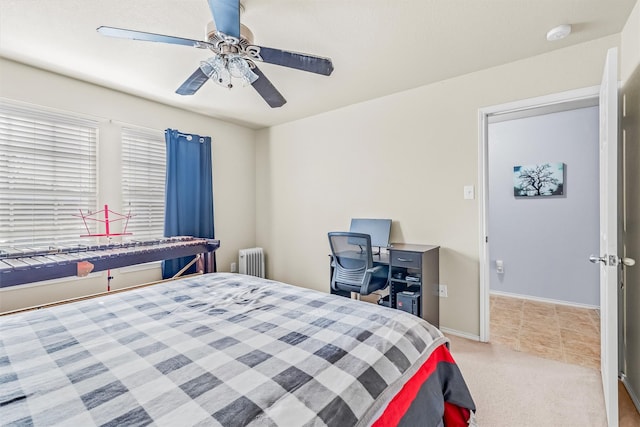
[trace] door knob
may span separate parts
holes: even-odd
[[[601,262],[605,264],[606,266],[607,261],[607,257],[605,256],[599,257],[595,255],[591,255],[589,258],[589,260],[590,262],[595,264],[599,262]]]

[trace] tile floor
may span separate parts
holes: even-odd
[[[513,349],[542,357],[596,369],[600,368],[600,320],[598,310],[559,305],[501,296],[491,295],[490,300],[491,319],[490,330],[491,342],[507,345]]]

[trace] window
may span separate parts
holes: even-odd
[[[9,103],[3,100],[0,104],[0,247],[43,247],[81,243],[80,235],[88,233],[81,219],[76,216],[81,211],[96,210],[96,160],[97,122],[32,107]]]
[[[162,132],[128,128],[122,128],[122,176],[123,214],[131,213],[132,217],[128,221],[127,232],[133,232],[132,238],[139,240],[149,240],[164,236],[165,171],[166,167],[165,151],[166,151],[164,135]]]
[[[80,236],[88,232],[79,214],[99,211],[97,180],[116,180],[101,197],[107,200],[122,197],[122,214],[132,213],[126,229],[136,241],[153,239],[164,236],[165,145],[163,132],[127,127],[122,128],[122,145],[106,143],[102,148],[107,155],[105,159],[120,159],[116,164],[122,164],[121,179],[114,175],[113,163],[98,163],[97,154],[98,122],[67,114],[56,113],[45,109],[0,100],[0,248],[45,247],[96,243]],[[91,233],[104,231],[102,222],[87,221]]]

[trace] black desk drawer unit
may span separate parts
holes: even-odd
[[[408,268],[412,268],[421,269],[421,261],[422,253],[418,252],[412,252],[393,250],[392,248],[390,260],[391,266],[395,266]]]
[[[437,327],[439,326],[439,246],[426,245],[394,244],[389,250],[389,274],[391,307],[398,308],[398,294],[405,291],[419,295],[418,315]]]

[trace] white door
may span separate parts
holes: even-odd
[[[591,257],[591,261],[599,264],[600,272],[601,347],[601,370],[607,419],[610,427],[618,426],[618,308],[618,260],[617,251],[618,215],[617,205],[618,117],[617,51],[617,50],[617,48],[608,50],[600,91],[600,248],[600,255]]]

